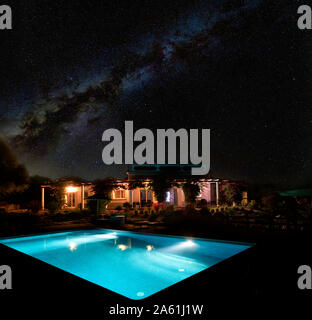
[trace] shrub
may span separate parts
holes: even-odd
[[[234,212],[234,208],[232,207],[227,207],[224,211],[225,214],[232,215]]]
[[[256,209],[257,208],[257,204],[255,200],[251,200],[248,205],[249,208],[252,209]]]
[[[87,207],[89,211],[93,213],[97,213],[97,201],[88,201],[87,203]]]
[[[196,202],[196,197],[199,195],[200,191],[200,187],[197,182],[186,182],[182,187],[185,196],[185,200],[188,205],[194,206],[195,200]]]
[[[175,207],[172,205],[168,205],[165,210],[165,212],[174,212],[175,211]]]
[[[188,215],[194,214],[195,211],[192,205],[187,205],[184,210],[184,212],[187,216]]]
[[[237,183],[225,182],[226,183],[221,183],[220,188],[220,196],[219,203],[222,204],[231,205],[234,203],[238,204],[242,202],[242,198],[243,194],[242,193],[244,188],[241,184]]]
[[[129,202],[125,202],[124,204],[123,202],[123,206],[128,213],[132,207],[132,206]]]
[[[0,215],[0,233],[8,235],[13,234],[20,234],[32,232],[40,230],[40,224],[41,220],[40,216],[34,214],[24,213],[10,213],[2,212]]]
[[[148,220],[152,222],[154,222],[157,218],[158,217],[157,214],[153,213],[149,216],[149,219]]]
[[[200,214],[204,214],[205,215],[210,214],[210,210],[206,207],[202,207],[200,211]]]
[[[263,196],[262,195],[261,201],[262,205],[267,208],[270,209],[276,209],[281,201],[281,196],[277,193],[270,193],[272,194],[267,194]]]
[[[52,213],[56,213],[57,211],[61,209],[57,201],[53,200],[51,200],[48,204],[47,206],[48,210]]]
[[[296,200],[292,197],[284,197],[282,201],[278,204],[278,209],[281,214],[289,219],[294,220],[296,219],[297,209],[298,206]]]
[[[37,213],[39,212],[41,208],[41,204],[40,201],[34,200],[30,201],[27,205],[27,209],[28,209],[33,213]]]
[[[64,204],[64,188],[60,187],[59,188],[53,189],[51,192],[50,197],[51,197],[47,204],[47,208],[48,208],[50,212],[54,213],[62,209],[62,208]]]
[[[164,204],[162,203],[154,203],[152,206],[153,210],[155,210],[155,212],[158,212],[164,209]]]
[[[202,208],[209,206],[208,205],[208,203],[206,199],[201,199],[198,204],[199,207]]]

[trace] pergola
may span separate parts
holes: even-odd
[[[64,188],[66,193],[72,193],[77,192],[77,188],[80,187],[81,189],[81,209],[85,209],[85,196],[84,198],[85,185],[89,185],[92,183],[83,181],[75,180],[69,180],[61,179],[51,184],[49,184],[41,185],[41,209],[45,211],[45,188],[50,188],[55,189],[60,187]]]

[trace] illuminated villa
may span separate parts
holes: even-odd
[[[149,178],[160,173],[169,172],[174,175],[176,182],[185,182],[185,178],[190,175],[191,166],[187,165],[176,166],[172,165],[132,165],[127,173],[127,179],[123,180],[116,180],[115,183],[117,186],[112,193],[112,199],[108,207],[110,210],[127,202],[132,205],[141,207],[157,203],[156,197],[150,189],[142,187],[138,187],[134,189],[129,189],[129,183],[137,180],[144,181],[148,185]],[[65,208],[70,209],[78,208],[85,209],[88,200],[102,200],[97,198],[93,191],[93,184],[90,182],[73,181],[72,180],[63,181],[65,189]],[[206,199],[208,205],[218,205],[219,201],[221,180],[208,177],[204,177],[200,179],[201,191],[196,200]],[[166,197],[165,202],[176,207],[185,207],[185,196],[182,187],[173,187],[166,192]],[[45,189],[51,187],[51,185],[42,185],[42,210],[45,210]]]

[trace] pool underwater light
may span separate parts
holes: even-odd
[[[192,247],[196,245],[194,242],[195,241],[193,241],[189,239],[190,240],[185,241],[184,246],[187,247]]]
[[[128,247],[128,246],[123,244],[119,244],[118,246],[117,244],[117,248],[121,250],[122,251],[123,251],[129,248]]]
[[[77,244],[73,242],[71,242],[70,241],[69,246],[70,251],[73,251],[77,249]]]

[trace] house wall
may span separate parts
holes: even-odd
[[[136,203],[141,201],[140,190],[143,188],[137,188],[133,190],[126,190],[126,195],[125,199],[113,199],[111,203],[115,205],[120,205],[125,202]],[[182,188],[176,187],[169,190],[170,194],[170,201],[169,203],[178,207],[185,207],[186,203],[185,202],[185,196]],[[197,199],[206,199],[209,205],[212,199],[215,204],[216,200],[215,191],[216,191],[215,182],[212,183],[208,182],[202,188],[201,196]],[[157,199],[152,191],[151,198],[153,203],[157,203]],[[213,188],[210,186],[214,184]],[[213,190],[213,196],[211,193]]]
[[[143,188],[137,188],[133,190],[129,190],[125,189],[125,194],[124,198],[120,199],[115,198],[114,191],[112,194],[112,200],[110,204],[109,203],[109,208],[114,208],[119,205],[122,206],[126,202],[132,203],[141,202],[141,198],[140,191]],[[202,199],[206,199],[209,204],[216,204],[218,198],[217,194],[219,191],[218,187],[216,187],[216,182],[205,182],[201,191],[201,195],[198,200]],[[170,189],[170,204],[174,205],[178,207],[183,207],[186,205],[185,200],[185,196],[182,188],[176,187]],[[75,196],[75,202],[74,206],[68,206],[67,208],[81,208],[81,186],[74,186],[78,189],[74,192]],[[86,198],[93,195],[94,193],[92,190],[92,185],[84,185],[84,198]],[[153,192],[151,194],[151,199],[153,203],[157,203],[157,200]],[[69,197],[71,193],[66,193],[67,202]],[[85,199],[85,208],[88,202]],[[247,198],[246,194],[243,198]]]
[[[65,208],[79,208],[79,204],[81,203],[81,187],[77,187],[77,191],[75,192],[66,192],[65,195]],[[74,204],[73,201],[73,195],[74,197]]]
[[[219,196],[219,193],[218,182],[205,182],[202,186],[201,190],[201,194],[197,197],[197,200],[205,199],[208,203],[208,205],[213,205],[217,204]]]
[[[112,199],[108,206],[108,208],[112,209],[118,206],[123,206],[124,203],[129,202],[130,202],[130,190],[125,189],[124,192],[124,198],[116,198],[115,191],[112,192]]]
[[[135,202],[140,202],[140,188],[135,188],[137,189],[132,190],[132,203]]]
[[[180,207],[184,207],[185,205],[185,198],[184,193],[182,189],[183,188],[177,188],[177,206]]]
[[[201,196],[197,198],[201,199],[205,199],[209,204],[211,200],[211,187],[210,183],[205,183],[201,190]]]
[[[68,208],[80,208],[81,206],[82,199],[81,195],[81,191],[82,187],[80,186],[76,186],[77,190],[78,191],[70,193],[66,192],[65,195],[65,203],[67,204],[72,194],[74,194],[75,200],[74,206],[70,205],[69,204]],[[88,198],[87,197],[95,193],[92,190],[92,186],[88,185],[84,185],[84,199]],[[85,206],[86,206],[87,203],[85,199],[84,202]]]

